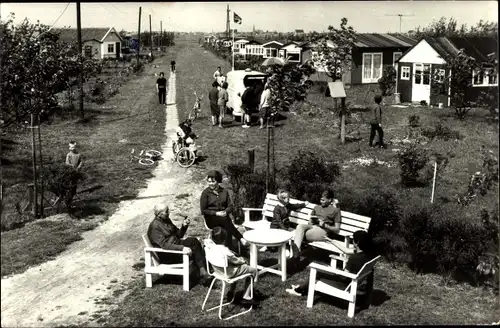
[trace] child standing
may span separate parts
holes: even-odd
[[[234,278],[249,273],[252,275],[252,279],[255,279],[257,273],[257,269],[249,266],[244,258],[236,256],[232,251],[225,246],[228,235],[225,229],[221,226],[217,226],[212,229],[211,235],[211,239],[207,239],[205,242],[205,247],[207,248],[207,252],[216,252],[227,256],[228,264],[226,270],[228,278]],[[258,304],[253,299],[253,293],[250,285],[250,281],[246,278],[245,285],[245,292],[240,301],[240,305],[248,306]],[[231,284],[227,296],[229,298],[233,298],[236,286],[236,284]],[[213,269],[220,275],[224,275],[224,268],[219,267],[212,265]]]
[[[374,147],[373,142],[376,132],[378,132],[378,136],[379,140],[378,144],[380,148],[385,148],[383,141],[382,118],[382,108],[381,104],[382,100],[382,96],[376,95],[374,98],[376,104],[373,109],[373,117],[370,123],[371,127],[371,131],[370,135],[369,144],[370,147]]]

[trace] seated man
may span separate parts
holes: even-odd
[[[196,136],[193,132],[191,126],[192,126],[192,122],[190,119],[186,119],[186,120],[179,124],[179,125],[176,131],[178,137],[182,138],[183,141],[195,154],[196,155],[198,148],[193,140],[197,137]]]
[[[212,251],[215,251],[221,254],[227,255],[228,265],[226,269],[228,279],[229,278],[234,278],[247,273],[251,273],[254,280],[258,270],[249,266],[244,258],[236,256],[233,252],[224,245],[227,239],[231,238],[223,227],[217,226],[213,228],[211,235],[211,241],[210,239],[206,241],[205,246]],[[256,304],[252,298],[249,278],[245,282],[245,292],[240,301],[240,304],[245,305],[252,305]],[[231,284],[227,296],[231,300],[233,296],[236,288],[236,284]],[[217,273],[224,275],[224,268],[219,267],[211,265]]]
[[[293,251],[293,257],[298,258],[304,238],[308,241],[321,241],[327,236],[332,236],[332,234],[338,234],[340,230],[340,222],[341,218],[340,213],[340,209],[333,204],[334,198],[334,194],[332,190],[325,190],[322,194],[319,205],[314,208],[312,213],[313,219],[311,223],[307,224],[299,224],[295,231],[294,242],[297,252]]]
[[[162,205],[154,208],[155,219],[150,223],[147,234],[153,246],[156,247],[168,250],[188,250],[192,256],[195,264],[199,271],[201,284],[205,284],[209,281],[210,277],[205,267],[206,263],[204,251],[200,243],[197,238],[191,237],[183,238],[191,221],[186,217],[184,220],[180,229],[174,225],[169,217],[169,207],[166,205]],[[172,254],[158,252],[157,255],[162,263],[168,263],[172,256]]]
[[[367,232],[360,230],[353,233],[353,244],[355,248],[355,253],[350,256],[346,264],[345,270],[356,275],[365,264],[377,256],[376,255],[372,241]],[[373,271],[361,281],[358,281],[356,305],[363,309],[368,308],[371,302],[371,296],[373,289]],[[351,279],[341,276],[319,272],[317,279],[320,279],[338,288],[345,289],[350,282],[351,284]],[[292,285],[292,288],[285,290],[290,294],[297,296],[303,296],[307,295],[309,282],[307,281],[299,285]]]

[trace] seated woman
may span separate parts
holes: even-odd
[[[243,228],[237,229],[234,225],[229,215],[233,212],[233,203],[227,190],[223,188],[220,184],[222,181],[222,174],[218,171],[210,171],[207,175],[207,181],[209,185],[202,193],[200,199],[200,209],[206,224],[209,229],[212,229],[217,226],[220,226],[224,228],[230,236],[236,238],[243,246],[248,245],[242,234],[246,230]],[[231,238],[228,238],[228,243],[226,246],[230,247]]]
[[[334,198],[334,194],[332,190],[325,190],[322,194],[319,205],[314,208],[312,213],[313,219],[311,223],[307,224],[299,224],[295,230],[294,243],[297,248],[293,253],[293,258],[298,258],[304,238],[308,241],[322,241],[326,236],[330,236],[333,234],[338,234],[340,230],[340,209],[333,204]]]
[[[351,273],[357,274],[364,264],[370,261],[377,256],[374,250],[375,248],[371,239],[367,232],[360,230],[353,233],[353,244],[355,247],[355,253],[350,256],[346,264],[345,270]],[[356,305],[363,309],[368,308],[371,302],[371,296],[373,289],[373,271],[361,281],[358,281]],[[345,289],[350,282],[351,284],[351,279],[340,276],[331,275],[319,272],[317,280],[318,278],[338,288]],[[309,282],[307,281],[299,285],[292,285],[292,288],[285,290],[290,294],[297,296],[303,296],[307,295]]]

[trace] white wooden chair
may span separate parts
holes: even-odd
[[[206,310],[207,312],[215,309],[219,309],[219,318],[222,320],[227,320],[246,313],[252,310],[253,306],[252,306],[247,310],[240,312],[225,318],[222,317],[222,308],[232,303],[235,298],[235,294],[229,302],[223,303],[225,292],[226,284],[232,284],[239,280],[250,278],[251,287],[251,296],[253,299],[254,287],[254,280],[252,274],[250,273],[245,274],[232,278],[227,277],[228,260],[226,255],[218,253],[209,247],[205,247],[205,252],[207,267],[207,272],[214,277],[202,306],[202,310],[204,310],[207,301],[216,280],[220,280],[222,283],[222,288],[220,298],[220,303],[219,305]],[[210,271],[210,264],[219,267],[224,268],[224,274],[221,274],[214,270]]]
[[[189,291],[190,287],[190,259],[189,255],[186,251],[166,250],[153,247],[146,233],[141,236],[146,246],[144,249],[145,257],[145,265],[146,287],[151,288],[152,286],[152,275],[155,274],[163,275],[167,274],[172,275],[181,275],[183,278],[183,290]],[[181,254],[183,259],[182,263],[168,264],[161,264],[157,253]]]
[[[372,271],[377,261],[379,260],[380,256],[378,256],[366,263],[364,265],[357,274],[355,274],[329,266],[314,262],[309,265],[310,271],[309,286],[307,300],[307,307],[311,308],[313,305],[315,291],[316,291],[349,301],[348,310],[348,317],[354,318],[357,287],[359,282],[367,277]],[[351,281],[345,289],[340,289],[330,284],[325,280],[317,280],[317,271],[333,275],[338,275],[351,279]]]

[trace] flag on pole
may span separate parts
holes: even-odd
[[[233,13],[233,19],[234,23],[241,24],[242,22],[242,18],[234,12]]]

